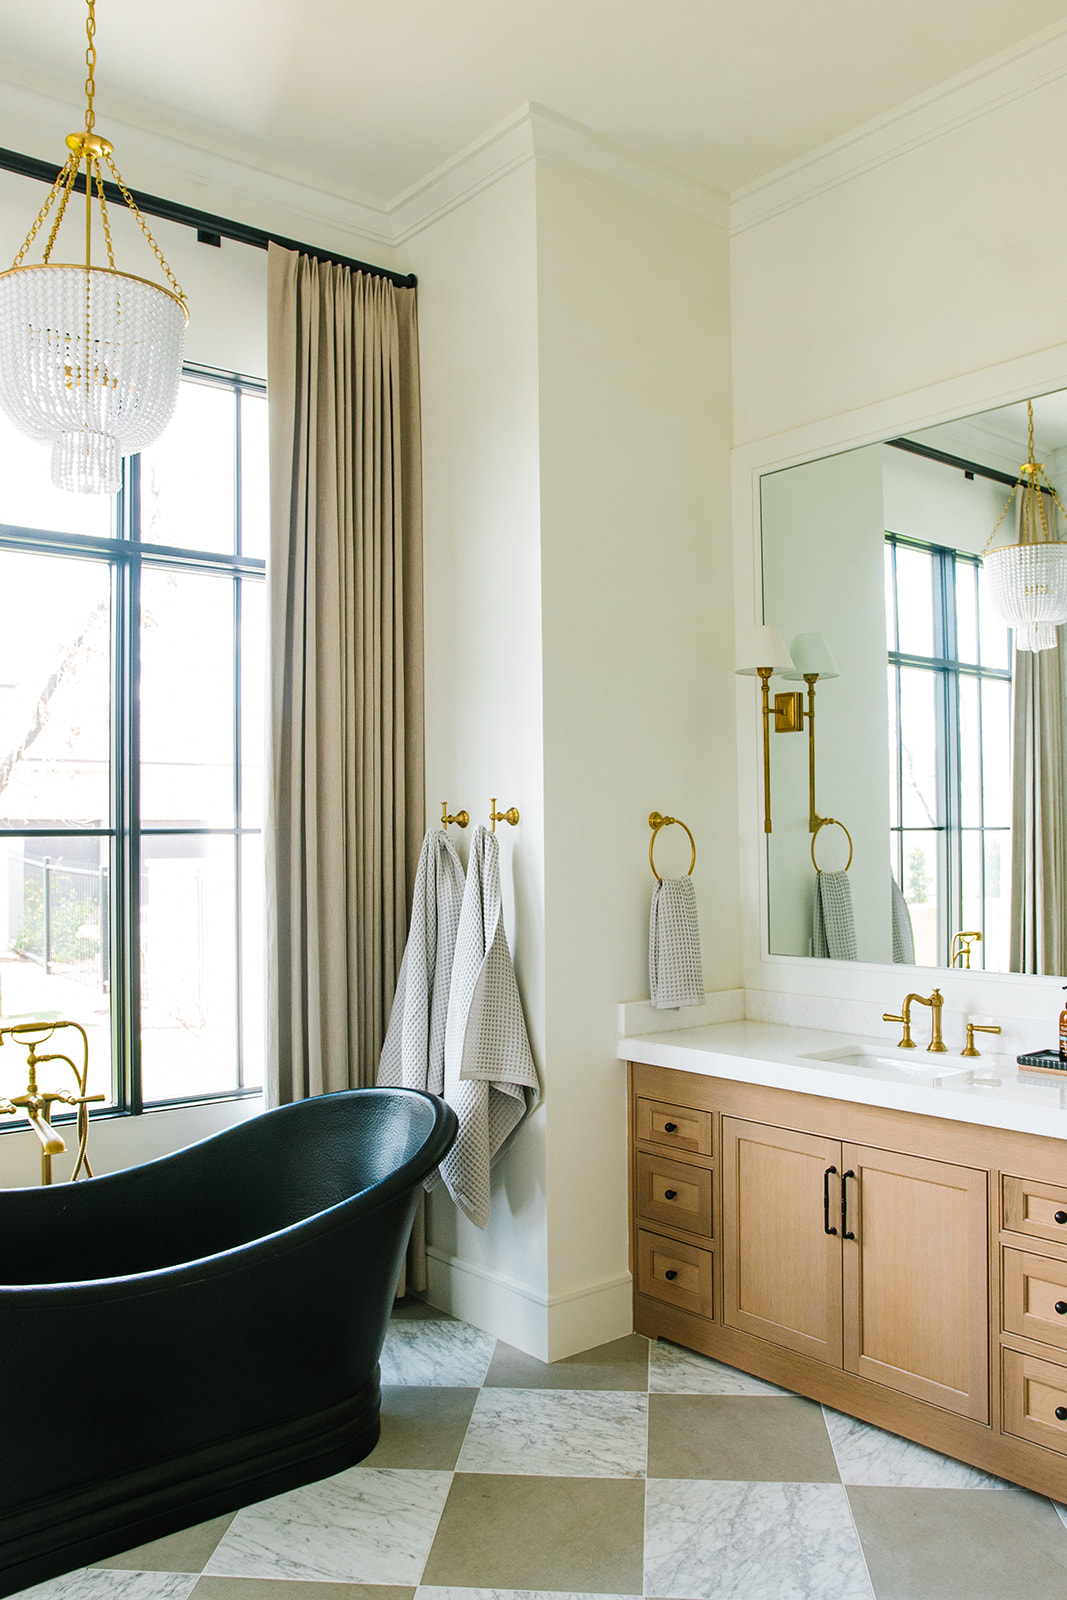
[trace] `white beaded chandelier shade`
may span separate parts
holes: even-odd
[[[51,478],[59,488],[86,493],[114,493],[121,485],[121,458],[151,445],[167,426],[177,399],[188,313],[183,293],[114,164],[110,142],[94,132],[95,2],[87,0],[87,105],[85,130],[67,137],[69,155],[10,270],[0,273],[0,405],[21,433],[53,444]],[[118,270],[115,263],[102,167],[107,168],[155,254],[170,288]],[[51,256],[84,160],[86,213],[84,263],[53,262]],[[91,264],[94,211],[105,239],[107,266]],[[42,262],[25,263],[30,248],[51,216]]]
[[[983,553],[993,607],[1004,622],[1015,630],[1016,649],[1035,652],[1056,647],[1056,626],[1067,621],[1067,545],[1056,537],[1057,514],[1067,515],[1055,489],[1045,475],[1043,465],[1035,461],[1033,407],[1028,400],[1029,441],[1027,462],[1021,467],[1018,480]],[[988,550],[1018,495],[1019,543]]]

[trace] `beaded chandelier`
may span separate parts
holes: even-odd
[[[1018,511],[1019,542],[983,553],[993,607],[1004,622],[1014,629],[1017,650],[1041,651],[1057,646],[1056,625],[1067,621],[1067,544],[1058,540],[1056,530],[1057,510],[1067,516],[1058,494],[1045,475],[1043,464],[1035,462],[1033,408],[1028,400],[1029,441],[1027,462],[1020,467],[1020,476],[986,546],[987,551],[1014,501],[1020,496]]]
[[[87,0],[87,105],[84,131],[66,136],[69,155],[11,268],[0,274],[0,405],[21,433],[53,444],[51,478],[59,488],[86,493],[114,493],[121,485],[121,458],[149,446],[165,429],[176,403],[188,313],[184,295],[113,161],[111,142],[94,132],[95,52],[95,0]],[[170,288],[118,270],[115,261],[101,164],[105,165],[153,250]],[[83,162],[86,209],[84,264],[54,264],[51,255]],[[100,218],[108,266],[91,264],[94,208]],[[26,255],[51,214],[51,224],[41,263],[25,264]]]

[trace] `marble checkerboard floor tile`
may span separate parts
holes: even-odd
[[[1067,1596],[1067,1508],[680,1347],[631,1335],[562,1362],[548,1365],[429,1307],[411,1301],[397,1309],[383,1354],[382,1439],[368,1459],[343,1473],[111,1557],[23,1593],[34,1600],[754,1600],[1062,1600]]]

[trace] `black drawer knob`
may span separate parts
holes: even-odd
[[[1054,1309],[1057,1314],[1062,1316],[1067,1315],[1067,1301],[1062,1301],[1062,1300],[1055,1303]]]
[[[672,1281],[677,1278],[678,1274],[677,1269],[670,1269],[665,1272],[665,1277],[668,1281]],[[1064,1416],[1067,1417],[1067,1411],[1064,1411]]]
[[[1063,1406],[1059,1406],[1055,1408],[1055,1417],[1061,1421],[1067,1421],[1067,1407]]]
[[[664,1125],[665,1132],[670,1133],[677,1131],[677,1124],[673,1122],[666,1122]],[[1067,1221],[1067,1214],[1064,1214],[1064,1221]]]
[[[1054,1220],[1057,1224],[1062,1225],[1067,1224],[1067,1211],[1059,1210],[1054,1215]]]
[[[669,1189],[664,1191],[664,1198],[669,1201],[674,1200],[677,1196],[677,1190]],[[1063,1310],[1067,1311],[1067,1305],[1065,1305]]]

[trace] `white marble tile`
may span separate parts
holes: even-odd
[[[824,1406],[823,1412],[843,1484],[856,1486],[961,1489],[1008,1489],[1014,1486],[997,1477]]]
[[[450,1472],[362,1468],[357,1466],[328,1479],[305,1486],[239,1511],[205,1567],[205,1575],[342,1582],[383,1585],[418,1585],[451,1483]]]
[[[647,1395],[638,1392],[616,1391],[484,1389],[479,1393],[457,1465],[459,1472],[626,1478],[644,1477],[647,1457]]]
[[[1067,1506],[1057,1501],[1052,1501],[1051,1503],[1054,1509],[1066,1528],[1067,1528]]]
[[[380,1363],[382,1384],[454,1387],[479,1387],[483,1382],[496,1345],[495,1338],[463,1322],[423,1319],[402,1319],[390,1323]]]
[[[73,1571],[20,1592],[13,1600],[74,1600],[186,1600],[199,1578],[199,1573],[180,1574],[97,1568],[86,1568]]]
[[[419,1586],[414,1600],[641,1600],[641,1596],[595,1594],[555,1591],[533,1591],[435,1586]]]
[[[719,1362],[663,1340],[656,1340],[651,1343],[649,1390],[654,1393],[718,1395],[782,1395],[790,1392]]]
[[[830,1484],[650,1480],[646,1487],[645,1594],[682,1600],[873,1600],[873,1592],[843,1487]]]

